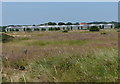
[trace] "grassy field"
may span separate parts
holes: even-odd
[[[76,31],[70,31],[65,33],[60,31],[44,32],[23,32],[5,33],[12,36],[14,36],[14,40],[4,43],[3,44],[3,74],[3,82],[112,82],[119,81],[118,78],[118,34],[117,29],[106,29],[98,32],[91,32],[82,30]]]

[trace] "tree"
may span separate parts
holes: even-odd
[[[49,22],[46,24],[51,25],[58,25],[54,22]]]
[[[71,24],[73,23],[70,22],[66,23],[66,25],[73,25]]]
[[[31,32],[33,30],[29,28],[26,29],[27,32]]]
[[[74,25],[79,25],[79,22],[75,22],[77,23],[74,23]]]
[[[32,26],[36,26],[34,23]]]
[[[97,26],[93,26],[89,28],[89,31],[99,31],[100,30]]]
[[[59,22],[58,25],[65,25],[65,23],[63,22]]]

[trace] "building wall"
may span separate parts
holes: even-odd
[[[27,27],[17,27],[19,28],[15,27],[10,27],[6,28],[6,32],[10,32],[12,30],[16,31],[15,30],[17,29],[22,32],[22,31],[26,31],[27,29],[28,28],[32,30],[30,31],[35,31],[35,29],[39,29],[39,31],[42,31],[42,29],[46,29],[44,30],[49,31],[49,28],[56,28],[54,27],[58,28],[59,27],[61,31],[62,30],[74,30],[87,29],[92,26],[98,26],[100,29],[100,27],[104,27],[104,29],[111,28],[115,28],[115,25],[113,24],[92,24],[90,25],[71,25],[65,26],[67,25],[63,26],[58,26],[59,25],[55,26],[41,26],[43,27],[39,26],[35,26],[37,27],[31,26],[29,27],[31,28]]]

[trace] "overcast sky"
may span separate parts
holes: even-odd
[[[85,22],[102,21],[117,21],[118,19],[118,3],[116,2],[3,2],[2,7],[2,24],[5,25],[18,24],[16,25],[25,24],[38,24],[45,23],[50,21],[55,22]]]

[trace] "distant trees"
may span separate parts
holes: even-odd
[[[74,25],[79,25],[79,22],[75,22],[77,23],[74,23]]]
[[[58,25],[54,22],[49,22],[46,24],[51,25]]]
[[[74,23],[70,22],[65,23],[63,22],[57,22],[59,23],[51,22],[47,22],[49,23],[39,24],[40,26],[47,25],[79,25],[79,22]]]
[[[69,22],[67,23],[65,24],[67,25],[73,25],[73,23]]]
[[[79,25],[79,22],[74,23],[70,22],[65,23],[63,22],[59,22],[58,25]]]
[[[59,22],[58,25],[65,25],[65,23],[63,22]]]
[[[32,26],[36,26],[34,23]]]

